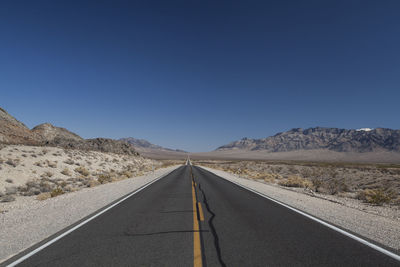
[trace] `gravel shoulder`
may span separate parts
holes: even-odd
[[[394,210],[390,209],[383,212],[378,206],[375,210],[372,206],[368,208],[362,207],[354,202],[345,203],[345,200],[337,201],[330,199],[311,196],[303,193],[285,189],[278,186],[271,185],[253,180],[242,178],[224,171],[201,166],[203,168],[223,178],[237,183],[243,185],[293,207],[326,221],[390,248],[400,254],[400,215],[399,210]]]
[[[37,200],[33,197],[18,197],[15,202],[6,203],[1,206],[0,217],[0,263],[16,254],[26,249],[52,235],[87,216],[110,203],[146,184],[174,170],[180,166],[172,166],[165,168],[156,170],[153,174],[122,180],[117,182],[104,184],[91,188],[87,188],[42,201]]]

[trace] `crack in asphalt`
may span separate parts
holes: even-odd
[[[203,197],[203,201],[207,210],[211,215],[211,216],[208,221],[208,224],[211,230],[214,240],[214,245],[217,253],[218,259],[219,262],[221,266],[225,267],[226,265],[222,259],[221,250],[220,248],[218,235],[215,228],[213,224],[213,220],[215,219],[216,215],[210,208],[205,194],[201,187],[200,183],[198,183],[198,187],[200,192],[201,192]]]

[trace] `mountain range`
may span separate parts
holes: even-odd
[[[277,152],[284,152],[300,150],[329,150],[339,152],[354,152],[358,153],[388,151],[400,152],[400,130],[395,130],[384,128],[378,128],[372,129],[368,128],[364,128],[356,130],[349,129],[315,127],[306,129],[297,128],[265,138],[257,139],[244,138],[240,140],[229,143],[216,149],[216,151],[228,151],[239,150],[254,151]]]
[[[148,157],[160,159],[185,159],[189,154],[193,158],[222,158],[261,159],[329,160],[396,162],[400,161],[400,130],[396,130],[384,128],[375,128],[347,129],[316,127],[307,129],[297,128],[268,137],[259,139],[244,138],[219,147],[214,152],[192,153],[177,149],[172,149],[153,144],[146,140],[129,137],[117,140],[106,138],[85,139],[74,133],[64,128],[54,126],[48,123],[41,124],[31,129],[7,113],[4,109],[0,108],[0,143],[7,144],[17,144],[47,146],[54,146],[68,148],[127,154],[141,154]]]

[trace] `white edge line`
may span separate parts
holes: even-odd
[[[91,217],[80,223],[67,231],[63,233],[39,247],[8,265],[7,266],[7,267],[11,267],[15,266],[20,263],[37,253],[65,236],[77,229],[109,210],[127,199],[146,188],[161,179],[168,175],[173,171],[176,169],[172,170],[166,174],[148,183],[137,189],[133,192],[117,202],[95,214]]]
[[[379,246],[365,240],[355,235],[341,229],[335,226],[315,217],[295,208],[283,203],[264,194],[253,189],[221,176],[211,171],[209,171],[222,178],[237,185],[261,196],[276,203],[300,214],[321,224],[329,228],[355,240],[361,243],[378,251],[400,262],[400,256]]]

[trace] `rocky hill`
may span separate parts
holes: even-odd
[[[63,128],[54,126],[48,123],[41,124],[35,127],[31,130],[22,123],[7,113],[4,109],[0,108],[0,143],[7,144],[32,145],[51,146],[75,149],[117,153],[118,154],[138,155],[133,146],[123,141],[104,138],[84,139],[78,135]]]
[[[142,139],[138,139],[131,137],[127,137],[129,138],[123,138],[119,140],[130,144],[142,155],[148,158],[157,159],[186,159],[189,153],[183,150],[166,148],[158,145],[153,144],[146,140]]]
[[[220,147],[216,151],[242,150],[253,151],[282,152],[301,150],[312,150],[323,149],[341,152],[368,152],[389,151],[400,152],[400,130],[395,130],[383,128],[370,129],[366,128],[356,130],[350,129],[327,128],[318,127],[305,129],[296,128],[286,132],[279,133],[273,136],[261,139],[253,139],[245,138]]]
[[[38,145],[41,141],[41,137],[32,132],[23,124],[7,113],[4,109],[0,108],[0,143],[15,144],[22,144],[20,143],[31,145]]]
[[[50,141],[49,145],[54,146],[75,149],[90,151],[111,152],[111,153],[133,155],[139,155],[139,153],[135,150],[133,146],[127,143],[122,141],[105,138],[83,139],[85,140],[79,141],[68,140],[56,138],[51,143]]]
[[[157,145],[153,144],[148,141],[144,139],[139,139],[131,137],[126,137],[128,138],[122,138],[118,140],[123,141],[133,145],[136,149],[141,150],[158,150],[171,151],[178,152],[187,153],[186,151],[178,149],[173,149],[167,148]]]
[[[51,143],[55,141],[56,140],[65,140],[77,141],[81,141],[85,140],[78,135],[72,132],[71,132],[64,128],[54,126],[48,123],[44,123],[37,126],[30,131],[41,137],[45,143]]]

